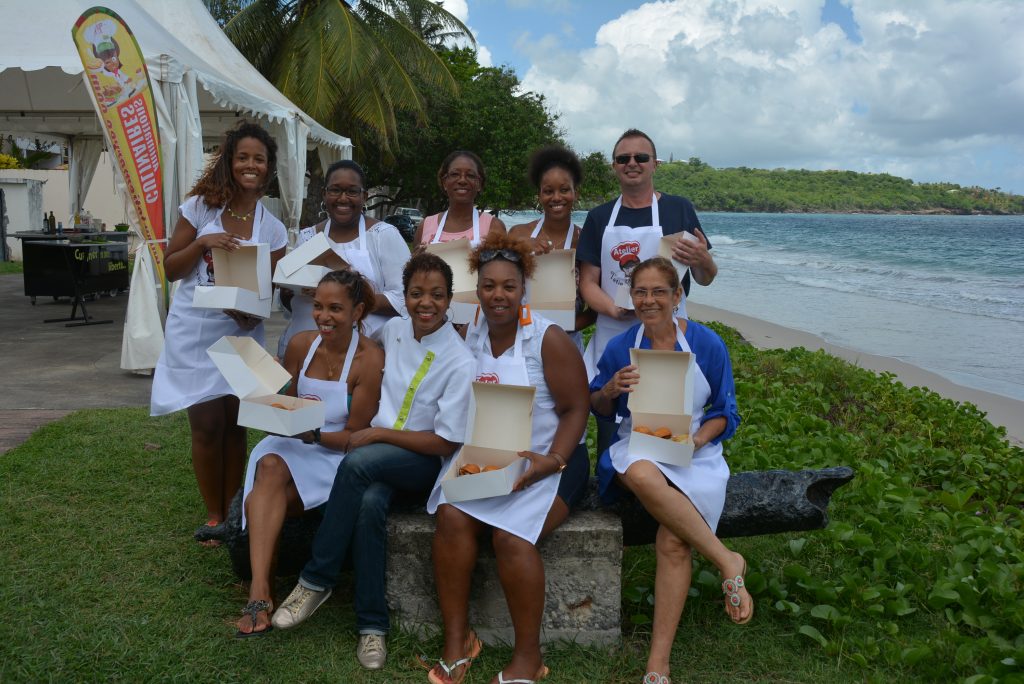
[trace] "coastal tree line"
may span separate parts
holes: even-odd
[[[444,198],[436,181],[437,164],[452,149],[471,149],[482,157],[489,175],[480,198],[481,206],[493,209],[530,209],[536,197],[524,175],[531,150],[553,142],[564,142],[565,132],[543,96],[525,90],[511,67],[484,67],[476,60],[475,41],[468,28],[438,2],[422,0],[205,0],[212,14],[241,52],[282,92],[321,123],[352,138],[355,156],[380,190],[367,206],[414,205],[431,214],[443,207]],[[919,183],[887,174],[776,169],[715,168],[695,157],[688,161],[663,163],[654,176],[657,189],[689,197],[701,211],[771,212],[880,212],[1024,214],[1024,196],[947,183]],[[582,155],[585,175],[578,208],[587,209],[616,194],[617,184],[605,152]],[[310,154],[311,182],[303,220],[316,217],[322,180],[316,155]]]

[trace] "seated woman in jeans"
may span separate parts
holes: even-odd
[[[410,259],[403,272],[403,287],[409,318],[393,318],[381,329],[385,358],[380,407],[369,428],[355,432],[350,438],[350,452],[339,467],[320,527],[314,540],[312,557],[300,573],[299,583],[272,617],[273,627],[281,629],[293,628],[308,618],[329,596],[351,545],[355,572],[355,613],[359,639],[356,658],[368,670],[383,667],[387,655],[383,637],[390,627],[385,595],[386,517],[394,490],[427,493],[436,479],[443,459],[454,454],[464,437],[466,416],[476,359],[445,316],[453,294],[453,276],[450,267],[436,255],[421,253]]]

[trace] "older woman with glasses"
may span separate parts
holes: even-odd
[[[727,614],[735,624],[746,624],[753,616],[754,604],[743,583],[747,568],[744,557],[726,548],[714,533],[724,506],[729,469],[723,457],[722,441],[733,435],[739,423],[730,358],[723,342],[711,329],[674,314],[683,294],[676,267],[666,259],[657,257],[641,262],[631,273],[631,297],[639,322],[610,340],[598,364],[598,376],[590,383],[592,410],[599,419],[612,422],[617,414],[622,419],[613,445],[599,457],[598,476],[601,497],[610,504],[626,490],[634,495],[659,525],[656,537],[655,609],[650,651],[643,684],[669,684],[670,654],[691,581],[691,554],[694,549],[715,565],[722,574]],[[690,466],[669,465],[628,451],[634,426],[626,398],[644,380],[630,362],[630,348],[689,352],[695,355],[695,374],[692,406],[682,407],[692,418],[690,433],[694,451]]]
[[[586,446],[579,443],[588,417],[585,368],[580,354],[565,332],[548,320],[530,312],[523,302],[526,282],[534,268],[531,244],[493,233],[470,255],[470,268],[478,274],[477,294],[482,317],[468,328],[465,340],[476,357],[476,380],[535,387],[530,451],[519,453],[530,465],[509,495],[452,503],[447,501],[439,483],[456,459],[448,459],[428,502],[428,511],[437,513],[437,526],[433,544],[434,571],[445,634],[443,656],[427,676],[432,684],[461,683],[473,658],[479,653],[480,644],[468,623],[468,603],[471,575],[476,562],[480,536],[489,532],[515,635],[513,658],[496,677],[498,682],[533,682],[547,674],[540,650],[540,631],[545,591],[545,571],[535,542],[559,526],[585,491],[589,470]]]
[[[448,199],[448,210],[426,217],[417,228],[414,240],[414,245],[424,245],[467,238],[474,247],[491,232],[507,233],[506,228],[501,220],[487,213],[481,212],[475,207],[476,199],[486,184],[486,172],[482,161],[475,153],[465,150],[455,150],[445,158],[438,171],[438,183]]]
[[[366,196],[366,178],[363,169],[354,161],[342,160],[331,165],[325,174],[324,207],[328,217],[318,224],[301,230],[298,237],[299,245],[323,232],[339,261],[330,265],[340,267],[344,265],[358,272],[369,280],[376,292],[375,305],[363,324],[366,334],[373,335],[390,318],[403,311],[402,270],[410,255],[408,247],[395,226],[362,215]],[[292,336],[299,331],[314,330],[312,292],[295,294],[287,288],[281,291],[282,304],[292,312],[291,319],[278,344],[278,356],[282,357]]]

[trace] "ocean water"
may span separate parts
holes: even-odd
[[[864,352],[895,358],[935,372],[963,385],[1024,400],[1024,217],[812,214],[754,214],[700,213],[701,222],[711,241],[719,273],[711,287],[693,286],[690,299],[819,335],[830,342]],[[516,213],[503,218],[509,225],[536,219],[536,213]],[[574,218],[582,225],[585,213]]]

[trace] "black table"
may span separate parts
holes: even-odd
[[[30,241],[23,241],[24,279],[25,295],[31,297],[34,305],[36,296],[72,297],[72,310],[69,318],[43,320],[46,322],[67,322],[67,327],[112,323],[111,320],[93,321],[87,313],[85,302],[86,295],[104,292],[114,293],[129,288],[128,245],[123,242],[109,242],[97,243],[58,241]],[[82,310],[82,318],[76,316],[79,306]]]

